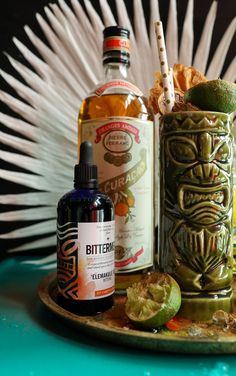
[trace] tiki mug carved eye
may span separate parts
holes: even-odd
[[[171,138],[168,143],[169,143],[168,147],[170,154],[175,161],[182,163],[192,163],[196,161],[197,159],[197,149],[195,143],[191,140],[185,137],[174,137],[176,138]]]
[[[226,141],[225,140],[217,150],[215,154],[215,159],[220,162],[228,162],[231,156],[231,152],[230,141],[229,139],[228,142]]]

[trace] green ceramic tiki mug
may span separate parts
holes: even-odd
[[[231,236],[232,224],[232,169],[233,153],[232,116],[223,113],[202,111],[188,111],[184,112],[170,113],[162,117],[160,123],[160,194],[159,263],[162,270],[171,274],[181,286],[182,298],[181,315],[197,320],[208,320],[216,310],[221,309],[228,312],[232,311],[232,281],[233,275],[232,268],[233,262]]]

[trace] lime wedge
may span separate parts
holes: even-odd
[[[181,304],[181,292],[178,284],[170,275],[162,273],[155,272],[148,275],[143,279],[137,283],[134,284],[127,289],[127,299],[125,307],[125,312],[129,319],[136,325],[145,329],[154,329],[164,324],[177,314]]]

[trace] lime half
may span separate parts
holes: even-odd
[[[149,329],[154,329],[164,324],[177,314],[181,304],[181,292],[178,284],[170,275],[162,273],[155,272],[148,275],[139,282],[134,284],[127,289],[127,299],[125,309],[126,314],[131,321],[136,325],[142,328]]]
[[[186,103],[189,102],[203,110],[216,111],[226,113],[231,113],[236,110],[236,84],[220,79],[202,82],[192,87],[185,92],[184,96],[184,100]]]

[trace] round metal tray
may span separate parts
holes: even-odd
[[[44,305],[56,314],[78,330],[107,341],[127,346],[156,351],[161,351],[185,353],[213,354],[236,353],[236,334],[227,332],[210,330],[210,335],[202,336],[184,335],[177,331],[170,331],[164,330],[156,333],[137,330],[130,325],[124,313],[124,297],[116,296],[114,306],[110,311],[93,316],[79,316],[64,309],[57,304],[57,296],[56,275],[53,273],[44,278],[40,284],[38,290],[39,296]]]

